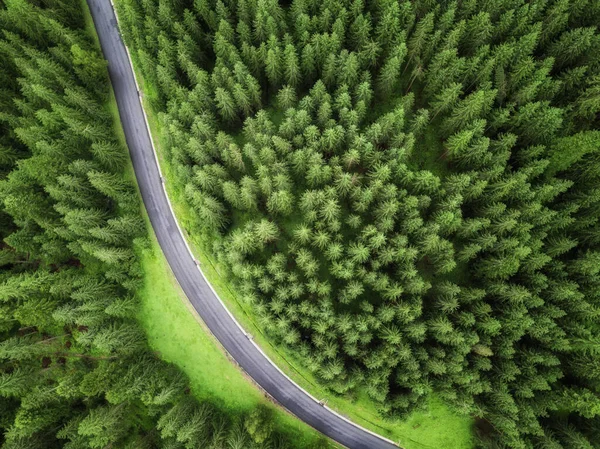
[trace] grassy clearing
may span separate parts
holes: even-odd
[[[158,118],[151,106],[153,91],[152,87],[145,84],[140,74],[136,71],[144,96],[144,103],[155,145],[159,154],[160,165],[166,180],[167,189],[177,217],[191,246],[193,252],[200,262],[202,269],[214,288],[230,310],[246,330],[252,333],[258,344],[279,367],[296,382],[315,396],[326,400],[328,405],[364,427],[400,443],[406,449],[435,448],[470,449],[474,447],[472,428],[473,420],[469,417],[457,415],[433,395],[426,410],[413,413],[407,420],[401,421],[386,420],[378,415],[376,404],[361,392],[351,395],[340,396],[332,393],[320,385],[310,371],[302,367],[302,363],[293,352],[282,345],[276,344],[260,330],[250,309],[240,301],[226,277],[226,271],[210,254],[210,238],[199,234],[196,220],[183,195],[183,186],[179,183],[176,175],[165,158],[163,136]],[[178,363],[185,363],[187,359],[182,353]],[[176,325],[183,327],[183,322]],[[191,323],[197,327],[197,323]]]
[[[400,436],[398,440],[402,446],[408,449],[466,449],[475,447],[472,436],[473,426],[472,420],[452,413],[439,399],[431,396],[426,410],[413,412],[407,420],[395,424],[395,433]]]

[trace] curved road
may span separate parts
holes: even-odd
[[[89,5],[104,55],[108,62],[108,67],[135,173],[145,206],[158,241],[176,278],[190,301],[210,330],[239,365],[267,392],[277,401],[300,419],[332,439],[351,449],[397,449],[396,445],[346,420],[318,402],[275,367],[238,325],[202,275],[190,253],[170,207],[163,185],[127,51],[121,39],[115,15],[110,0],[88,0]]]

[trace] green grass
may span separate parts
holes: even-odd
[[[402,435],[399,439],[400,444],[407,449],[424,449],[428,448],[445,449],[465,449],[475,447],[471,436],[473,427],[472,420],[449,412],[447,407],[438,398],[430,397],[427,406],[427,410],[414,412],[404,421],[396,424],[396,434]]]
[[[157,351],[161,358],[177,365],[187,374],[191,381],[191,387],[196,397],[210,399],[214,398],[224,407],[233,411],[248,410],[263,400],[263,395],[242,376],[240,372],[224,355],[223,351],[217,348],[217,344],[187,301],[177,282],[173,277],[154,236],[151,247],[141,251],[141,263],[145,277],[144,288],[140,293],[141,305],[138,318],[147,333],[150,346]]]
[[[262,333],[249,307],[241,302],[226,277],[226,270],[210,255],[210,242],[214,236],[204,236],[199,232],[197,222],[183,195],[183,189],[161,150],[164,146],[159,120],[150,103],[153,93],[152,87],[145,84],[138,71],[136,71],[144,96],[144,107],[147,113],[151,130],[169,195],[178,220],[195,255],[200,262],[203,271],[222,300],[246,330],[254,336],[255,340],[274,362],[292,379],[316,397],[326,400],[328,405],[357,423],[379,434],[398,442],[406,449],[435,448],[470,449],[474,447],[472,418],[455,414],[435,396],[430,397],[426,411],[417,411],[404,421],[387,420],[378,415],[376,404],[362,391],[351,395],[341,396],[334,394],[319,384],[310,371],[302,366],[302,361],[289,349],[273,342],[271,338]],[[180,363],[189,363],[184,355],[180,354]]]

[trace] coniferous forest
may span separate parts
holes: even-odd
[[[596,0],[284,0],[117,0],[121,30],[147,84],[155,90],[152,107],[159,111],[166,155],[202,228],[194,229],[211,240],[210,250],[229,271],[228,278],[270,336],[297,353],[322,384],[340,395],[362,389],[377,403],[382,416],[404,418],[434,392],[455,410],[478,419],[478,447],[516,449],[600,449],[600,59],[600,3]],[[86,25],[82,3],[62,0],[0,0],[0,439],[3,448],[290,448],[286,435],[275,435],[266,410],[257,409],[247,417],[230,417],[215,404],[194,400],[183,374],[153,354],[135,317],[142,273],[135,249],[148,244],[139,197],[127,172],[127,153],[113,126],[106,64]]]
[[[161,112],[161,127],[168,143],[167,156],[203,229],[194,231],[212,236],[211,250],[228,269],[230,279],[271,336],[296,351],[320,380],[337,393],[363,389],[379,404],[381,414],[403,417],[434,391],[456,409],[480,419],[483,448],[600,448],[600,224],[600,33],[600,3],[594,0],[401,1],[397,0],[194,0],[119,0],[118,5],[125,40],[133,50],[145,80],[156,90],[153,107]]]
[[[4,449],[85,448],[230,448],[292,448],[286,435],[275,432],[269,410],[259,407],[246,416],[232,416],[211,401],[199,402],[191,395],[186,377],[173,366],[161,361],[148,347],[145,336],[135,317],[142,277],[135,248],[149,245],[137,192],[131,178],[126,176],[127,150],[116,135],[109,104],[110,90],[106,66],[98,47],[85,26],[84,3],[58,0],[1,0],[0,5],[0,253],[0,445]]]

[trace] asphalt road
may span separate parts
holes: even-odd
[[[115,94],[122,124],[142,198],[158,241],[175,276],[188,298],[210,330],[239,365],[267,392],[279,403],[303,421],[332,439],[351,449],[390,449],[398,447],[370,433],[345,420],[317,402],[309,395],[280,372],[253,343],[237,325],[200,273],[179,231],[162,185],[136,86],[126,50],[119,33],[116,19],[110,0],[87,0],[90,8],[104,55],[108,62],[108,70]],[[198,363],[202,363],[202,354],[198,354]]]

